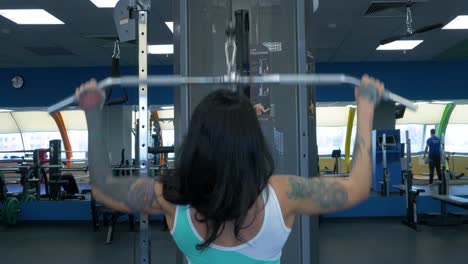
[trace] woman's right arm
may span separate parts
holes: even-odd
[[[328,213],[345,209],[353,206],[368,198],[371,184],[372,167],[371,146],[374,111],[375,106],[379,101],[384,91],[384,85],[378,81],[369,77],[363,76],[361,87],[357,87],[355,92],[357,107],[357,130],[350,175],[346,178],[338,177],[315,177],[309,178],[293,176],[276,176],[272,177],[271,183],[276,190],[281,190],[277,194],[283,207],[283,214],[293,216],[296,214],[317,214]]]
[[[97,83],[94,79],[78,87],[75,96],[81,107],[85,112],[89,136],[88,137],[89,172],[91,180],[92,193],[95,199],[109,207],[119,211],[128,213],[139,212],[150,214],[158,214],[163,212],[162,186],[154,178],[148,177],[115,177],[113,176],[107,147],[105,121],[102,109],[105,99],[105,93],[97,88]]]

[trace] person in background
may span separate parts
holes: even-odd
[[[434,172],[434,168],[435,168],[437,172],[437,176],[439,181],[442,180],[441,175],[442,175],[441,170],[441,161],[440,150],[441,140],[435,134],[435,129],[431,129],[430,133],[431,137],[427,140],[427,144],[424,153],[423,159],[427,162],[426,158],[426,154],[429,153],[429,161],[428,159],[429,167],[429,174],[430,178],[429,180],[429,184],[433,184]]]

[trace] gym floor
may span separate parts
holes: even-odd
[[[466,249],[468,242],[468,225],[449,227],[429,227],[423,226],[421,232],[416,232],[400,223],[398,219],[382,220],[370,220],[352,222],[334,221],[321,224],[320,243],[320,263],[374,264],[397,263],[413,263],[436,264],[444,263],[457,264],[466,264],[468,257]],[[112,245],[103,244],[106,235],[104,230],[96,233],[92,232],[90,223],[36,223],[30,224],[24,223],[13,229],[8,229],[0,226],[0,249],[1,263],[65,263],[69,264],[98,263],[134,263],[134,246],[136,234],[128,231],[128,226],[123,223],[119,225]],[[152,263],[174,264],[176,260],[176,247],[168,232],[163,232],[160,224],[153,224],[151,233],[152,241]]]

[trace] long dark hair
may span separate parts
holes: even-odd
[[[194,111],[192,117],[186,137],[177,154],[175,174],[171,177],[163,177],[164,193],[164,198],[168,201],[175,204],[189,204],[198,211],[197,220],[206,224],[207,229],[206,240],[196,248],[202,250],[208,247],[217,239],[224,229],[224,222],[233,220],[235,237],[240,240],[240,230],[245,221],[249,209],[254,205],[262,191],[267,187],[268,181],[274,170],[274,162],[263,135],[253,107],[248,98],[237,92],[226,90],[217,90],[204,98]]]

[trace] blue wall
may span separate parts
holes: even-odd
[[[21,203],[21,211],[19,217],[19,221],[91,221],[91,214],[90,201],[40,201],[42,202]],[[377,196],[372,196],[367,200],[356,206],[347,210],[322,216],[325,218],[343,218],[366,217],[403,217],[406,213],[405,196],[399,196],[383,197]],[[440,202],[428,196],[420,196],[418,199],[418,214],[427,214],[440,212]],[[463,209],[451,206],[446,206],[449,213],[466,213],[467,211]],[[161,215],[154,215],[151,219],[161,219]]]
[[[468,86],[468,62],[378,62],[374,63],[331,63],[317,64],[316,69],[318,73],[343,73],[359,77],[366,73],[376,77],[385,82],[386,88],[396,93],[413,100],[468,99],[468,93],[466,89]],[[330,87],[330,89],[320,89],[316,92],[318,101],[354,101],[352,89],[347,90],[342,87]]]
[[[83,82],[93,78],[100,80],[109,76],[111,72],[110,67],[81,67],[71,68],[32,68],[10,69],[0,69],[0,108],[13,107],[38,107],[49,106],[74,93],[75,88]],[[169,87],[156,87],[149,90],[149,100],[150,104],[156,105],[173,104],[173,89]],[[172,66],[158,66],[149,68],[149,74],[160,75],[173,74]],[[14,89],[10,84],[10,80],[16,75],[22,75],[25,79],[25,86],[21,89]],[[121,75],[134,75],[138,72],[136,67],[121,67]],[[137,104],[137,93],[135,89],[129,89],[130,103]],[[113,94],[116,98],[122,96],[120,88],[117,88]]]
[[[468,85],[468,62],[377,62],[373,63],[317,63],[317,73],[344,73],[358,77],[365,73],[368,73],[383,80],[386,84],[387,88],[401,95],[414,100],[449,99],[468,99],[468,93],[466,89]],[[48,106],[73,93],[76,86],[92,77],[99,79],[109,76],[111,67],[86,67],[84,68],[38,68],[0,69],[0,107],[44,106]],[[354,101],[353,90],[345,86],[333,86],[317,90],[317,101]],[[154,105],[173,104],[173,90],[169,87],[149,89],[149,102]],[[26,84],[23,89],[15,90],[10,86],[10,80],[16,73],[25,76]],[[149,74],[173,74],[172,66],[159,66],[150,68]],[[138,70],[134,67],[122,67],[122,75],[134,75]],[[130,103],[137,104],[135,90],[129,90]]]

